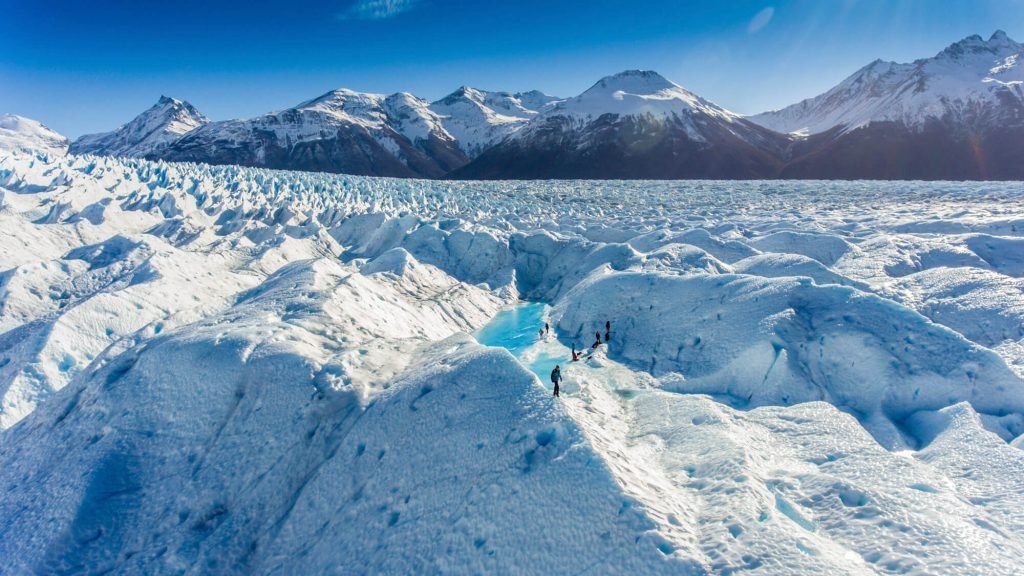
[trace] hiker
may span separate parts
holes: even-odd
[[[559,397],[559,384],[562,379],[562,376],[560,370],[560,366],[556,365],[551,373],[550,377],[553,384],[553,396]]]
[[[575,343],[573,343],[572,346],[572,361],[578,361],[580,356],[577,352],[575,348]]]
[[[550,334],[550,327],[548,323],[546,321],[544,326],[545,334]]]
[[[544,332],[543,328],[539,330],[539,338],[542,339],[544,338]]]
[[[598,348],[601,344],[602,343],[600,333],[598,330],[596,333],[595,331],[595,342],[592,346],[592,348]]]
[[[610,341],[610,320],[605,322],[606,324],[605,329],[606,327],[605,336],[605,341],[606,343]]]

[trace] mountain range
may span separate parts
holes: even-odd
[[[69,152],[394,177],[491,179],[600,178],[605,179],[736,178],[939,179],[1024,179],[1024,47],[999,30],[987,40],[975,35],[954,43],[935,56],[906,64],[875,60],[823,94],[782,109],[746,117],[727,110],[650,71],[631,70],[604,78],[575,98],[558,98],[535,91],[522,93],[490,92],[465,86],[432,104],[407,92],[385,95],[338,89],[291,108],[247,119],[211,122],[189,103],[168,97],[113,132],[83,136],[70,144]]]

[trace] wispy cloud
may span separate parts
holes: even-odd
[[[756,14],[748,24],[748,32],[752,34],[759,31],[769,24],[773,17],[775,10],[773,7],[769,6],[764,8]]]
[[[420,0],[355,0],[348,8],[336,15],[339,20],[379,20],[391,18],[414,9]]]

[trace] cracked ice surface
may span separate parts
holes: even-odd
[[[120,572],[125,573],[893,573],[1012,574],[1024,545],[1024,280],[1024,196],[1018,183],[744,182],[447,182],[380,179],[19,152],[0,157],[0,480],[0,554],[14,573]],[[612,340],[581,362],[569,362],[569,346],[586,349],[610,319]],[[537,380],[559,361],[565,376],[559,401]],[[521,299],[548,302],[517,315],[506,308]],[[542,319],[553,326],[548,339],[535,338]],[[472,333],[515,353],[478,344]]]

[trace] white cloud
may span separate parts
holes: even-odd
[[[391,18],[413,9],[418,4],[419,0],[356,0],[345,10],[336,15],[340,20],[378,20]]]
[[[769,24],[773,17],[775,10],[773,7],[769,6],[764,8],[756,14],[748,24],[748,33],[755,33],[759,31]]]

